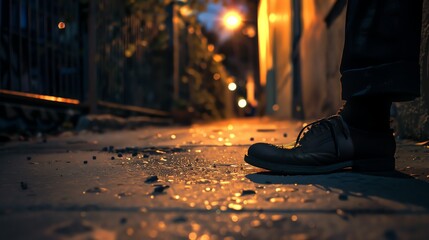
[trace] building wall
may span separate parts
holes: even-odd
[[[342,104],[341,95],[340,75],[339,70],[344,39],[345,10],[328,29],[325,25],[324,18],[336,0],[325,1],[321,0],[302,0],[302,34],[299,47],[302,103],[302,110],[305,118],[310,119],[325,117],[335,113]],[[261,82],[266,81],[266,108],[269,115],[292,118],[293,108],[301,106],[294,106],[292,100],[293,96],[292,73],[292,42],[291,37],[293,29],[291,20],[293,15],[291,7],[291,1],[261,0],[259,17]],[[421,97],[411,102],[395,103],[392,113],[394,118],[394,126],[401,137],[425,140],[429,139],[429,0],[424,0],[421,51]],[[278,17],[282,21],[277,21],[277,16],[288,16],[284,18]]]
[[[340,91],[340,81],[339,68],[344,38],[344,30],[345,12],[340,16],[328,30],[323,19],[328,13],[335,1],[307,0],[301,1],[302,36],[299,43],[300,65],[299,73],[294,73],[292,61],[293,53],[292,47],[293,27],[293,20],[292,1],[268,0],[261,0],[260,4],[258,24],[260,59],[260,77],[262,87],[266,82],[266,113],[275,116],[286,118],[292,118],[295,111],[303,111],[300,115],[306,118],[316,118],[334,114],[341,104]],[[294,91],[293,80],[294,74],[300,74],[301,86],[299,92]],[[292,100],[298,95],[301,101]]]
[[[292,31],[291,20],[291,14],[292,10],[290,1],[272,0],[262,0],[260,3],[258,21],[259,51],[260,61],[260,78],[261,86],[265,87],[265,93],[261,102],[266,109],[267,114],[287,117],[291,117],[291,112],[290,107],[292,103],[292,67],[291,56],[292,52],[291,35]]]
[[[310,119],[319,118],[331,115],[337,111],[341,104],[341,90],[339,69],[344,41],[344,33],[345,11],[339,16],[331,26],[327,29],[324,19],[329,12],[335,0],[324,1],[318,0],[303,0],[302,12],[303,30],[300,46],[301,69],[303,110],[305,118]]]

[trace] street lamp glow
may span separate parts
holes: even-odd
[[[238,28],[242,23],[242,18],[240,14],[238,12],[234,11],[230,11],[226,13],[223,18],[224,25],[225,25],[227,29],[233,30]]]
[[[237,89],[237,85],[233,82],[232,82],[228,84],[228,89],[231,91],[235,91]]]
[[[247,106],[247,101],[244,99],[240,99],[238,102],[238,106],[241,108],[243,108]]]

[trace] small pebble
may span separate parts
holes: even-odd
[[[124,156],[120,153],[119,152],[117,156],[119,157],[123,157]]]
[[[138,153],[137,152],[133,152],[132,155],[134,157],[138,155]]]
[[[283,136],[284,137],[286,138],[288,136],[287,133],[284,133]]]
[[[154,189],[152,194],[160,194],[164,192],[164,190],[169,188],[169,186],[167,185],[156,185]]]
[[[123,224],[127,223],[127,218],[121,218],[120,221],[121,224]]]
[[[144,158],[149,158],[149,155],[148,154],[144,154],[143,157]]]
[[[85,164],[87,164],[89,162],[85,160],[85,161],[82,162]]]
[[[111,160],[114,160],[116,158],[113,156],[112,155]]]
[[[339,200],[346,201],[348,200],[348,195],[344,194],[341,194],[338,196]]]
[[[153,183],[157,181],[158,181],[158,177],[155,175],[153,176],[147,177],[145,181],[144,182],[148,184]]]
[[[92,159],[95,160],[96,160],[96,156],[92,156]]]
[[[252,137],[251,136],[250,141],[254,141],[254,138]]]
[[[99,187],[94,187],[89,189],[88,189],[83,193],[93,193],[97,194],[107,192],[108,190],[107,188]]]
[[[29,155],[27,158],[27,160],[31,160],[32,159]]]
[[[243,196],[256,194],[257,193],[253,190],[242,190],[241,195],[239,196]]]
[[[28,186],[26,182],[22,182],[21,180],[20,185],[22,190],[27,190],[28,188]]]
[[[172,220],[173,223],[183,223],[188,221],[189,220],[185,217],[183,216],[179,216],[173,219]]]

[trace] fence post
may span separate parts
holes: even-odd
[[[97,102],[98,98],[97,89],[97,75],[96,52],[96,20],[97,2],[99,1],[94,0],[90,0],[89,3],[88,29],[88,82],[87,101],[90,114],[97,114]]]
[[[176,102],[179,98],[179,88],[180,74],[179,70],[180,64],[180,52],[179,45],[180,47],[179,36],[180,32],[179,25],[179,18],[178,14],[179,8],[178,3],[177,3],[173,1],[172,6],[172,27],[173,31],[172,32],[173,37],[172,35],[173,43],[172,41],[173,53],[173,98]]]

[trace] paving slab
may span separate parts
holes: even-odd
[[[66,133],[56,137],[50,137],[45,141],[36,138],[27,142],[12,142],[0,146],[0,192],[0,239],[7,239],[426,239],[429,234],[429,150],[427,143],[418,143],[407,140],[398,140],[397,171],[389,174],[370,174],[356,173],[349,170],[323,175],[298,175],[294,176],[274,174],[246,164],[242,159],[251,143],[262,141],[284,144],[295,140],[304,122],[281,121],[265,119],[242,119],[193,125],[188,127],[149,127],[125,131],[108,132],[101,134],[85,132],[77,133]]]

